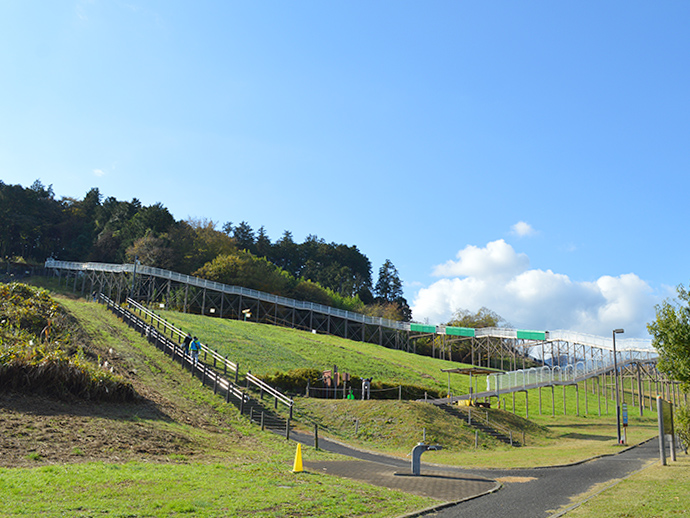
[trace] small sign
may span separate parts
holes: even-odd
[[[622,406],[622,410],[623,426],[626,427],[628,426],[628,411],[627,404],[623,402]]]

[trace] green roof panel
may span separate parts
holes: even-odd
[[[475,329],[471,328],[457,327],[448,326],[444,329],[446,329],[446,334],[456,336],[471,337],[475,337]]]
[[[534,340],[538,340],[542,341],[546,339],[546,332],[544,331],[520,330],[517,330],[517,339]]]
[[[410,330],[412,331],[426,333],[435,333],[436,331],[436,326],[432,325],[417,324],[411,323],[410,326]]]

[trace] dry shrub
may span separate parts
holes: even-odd
[[[14,283],[10,285],[0,285],[0,390],[10,390],[64,397],[77,397],[96,400],[131,401],[137,396],[131,384],[86,359],[87,354],[82,347],[72,344],[71,337],[74,333],[76,324],[62,308],[43,290],[24,285]]]

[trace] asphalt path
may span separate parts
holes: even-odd
[[[640,445],[626,449],[617,454],[604,456],[567,466],[502,470],[498,469],[465,469],[422,463],[422,477],[406,477],[405,486],[392,486],[392,488],[429,496],[455,504],[442,506],[437,510],[426,510],[423,515],[441,518],[489,517],[494,518],[544,518],[558,516],[565,510],[583,501],[589,496],[658,461],[658,443],[653,439]],[[351,468],[352,463],[337,463],[319,465],[319,469],[334,474],[385,486],[399,482],[402,474],[410,472],[410,460],[360,451],[339,443],[319,438],[319,448],[365,462],[356,465],[365,467],[355,470]],[[291,438],[305,445],[314,446],[313,435],[291,432]],[[433,451],[423,454],[428,461],[432,459]],[[452,481],[454,486],[440,485],[448,481]],[[392,478],[387,472],[398,476]]]
[[[652,440],[638,446],[630,448],[617,454],[601,457],[571,466],[510,470],[472,470],[467,472],[476,475],[491,477],[503,483],[501,490],[428,515],[440,518],[488,517],[499,518],[529,517],[534,518],[551,517],[581,502],[593,493],[608,487],[634,473],[657,462],[659,458],[658,441]]]

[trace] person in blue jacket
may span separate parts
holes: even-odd
[[[194,366],[196,366],[198,362],[199,353],[201,349],[201,345],[197,337],[195,336],[194,336],[192,341],[190,344],[190,350],[192,357],[192,362]]]

